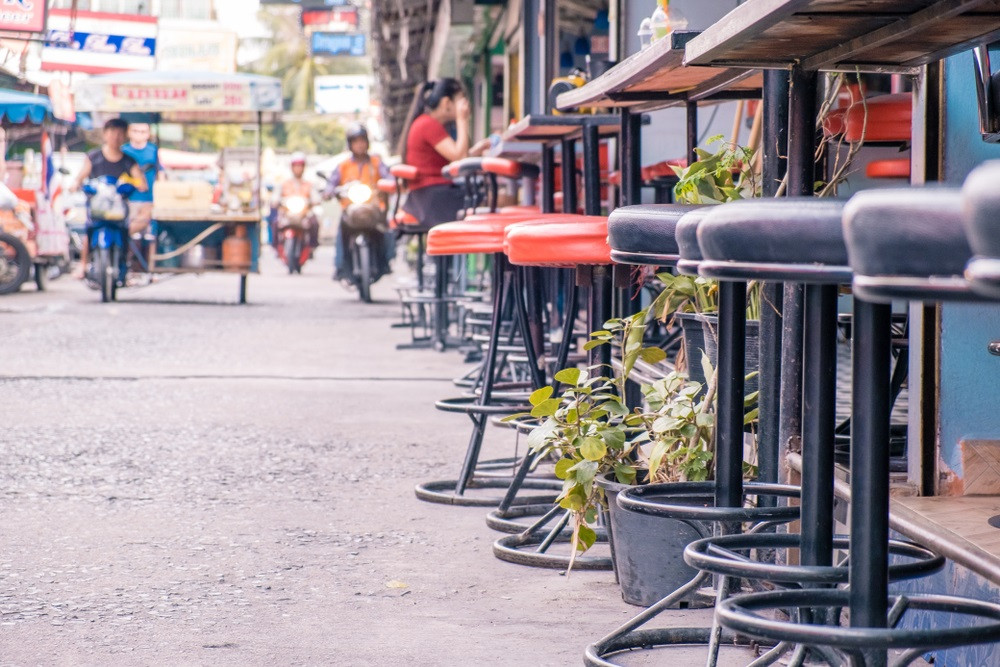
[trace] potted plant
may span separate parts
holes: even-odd
[[[564,482],[557,502],[572,513],[572,554],[588,550],[598,538],[595,526],[602,516],[610,536],[616,575],[627,602],[648,606],[691,578],[695,572],[683,562],[682,550],[691,540],[706,536],[697,525],[620,510],[614,499],[625,486],[641,483],[708,480],[714,476],[713,446],[715,423],[714,371],[702,355],[703,372],[710,380],[707,387],[675,371],[643,388],[644,406],[629,410],[624,399],[626,385],[638,359],[655,365],[667,357],[662,349],[642,345],[649,314],[661,312],[671,293],[665,289],[649,307],[628,318],[609,320],[602,330],[592,333],[585,349],[611,344],[621,364],[618,374],[604,367],[562,369],[554,378],[565,387],[557,397],[552,387],[541,388],[529,397],[533,408],[530,415],[542,423],[528,435],[532,451],[559,455],[554,474]],[[676,501],[711,505],[712,495],[684,497]]]
[[[720,144],[718,150],[710,152],[700,148],[695,148],[698,159],[686,167],[672,167],[679,179],[674,188],[675,201],[688,204],[713,205],[760,196],[760,182],[754,165],[757,155],[753,149],[725,141],[721,134],[709,139],[708,146]],[[657,276],[672,294],[661,317],[674,316],[683,330],[685,359],[691,378],[705,383],[698,360],[702,351],[707,353],[713,367],[717,362],[717,332],[718,288],[717,281],[708,278],[681,275],[661,274]],[[746,349],[747,367],[756,369],[759,353],[758,333],[760,306],[760,283],[751,283],[748,293]],[[757,391],[756,380],[750,379],[749,391]]]

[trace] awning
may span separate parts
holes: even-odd
[[[17,124],[28,122],[35,124],[40,124],[44,121],[51,118],[52,112],[52,106],[50,100],[46,97],[29,93],[9,90],[0,90],[0,121],[7,121]]]
[[[145,113],[158,114],[162,120],[180,122],[247,122],[255,119],[258,112],[280,112],[282,108],[282,92],[280,79],[250,74],[224,74],[196,71],[171,71],[167,72],[130,72],[95,76],[83,81],[75,87],[77,111],[115,113]]]

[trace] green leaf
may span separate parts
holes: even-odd
[[[715,370],[712,365],[707,354],[703,352],[700,360],[703,374],[706,379],[710,381],[715,375]]]
[[[601,436],[608,447],[612,449],[619,449],[624,446],[626,439],[625,432],[618,428],[611,428],[601,431]]]
[[[583,351],[588,351],[607,343],[607,341],[599,340],[591,340],[586,342],[583,346]]]
[[[581,487],[575,486],[560,502],[561,507],[577,512],[582,511],[586,504],[586,500]]]
[[[584,552],[592,546],[596,542],[597,536],[596,532],[591,528],[585,524],[580,524],[578,530],[578,537],[577,548],[579,552]]]
[[[555,464],[555,474],[558,479],[565,480],[569,478],[570,474],[570,470],[576,463],[573,459],[563,458]]]
[[[614,471],[616,479],[619,483],[631,485],[635,483],[636,475],[636,468],[630,464],[619,463],[614,466]]]
[[[559,382],[570,385],[576,386],[581,376],[581,371],[577,368],[565,368],[555,374],[554,379]]]
[[[529,397],[529,401],[533,406],[537,406],[552,396],[554,389],[550,386],[545,386],[533,392]]]
[[[560,399],[546,399],[534,406],[530,414],[534,417],[538,418],[547,417],[554,415],[560,406]],[[546,388],[551,389],[551,387]]]
[[[656,347],[646,347],[641,350],[639,356],[645,362],[651,364],[656,364],[662,362],[667,358],[666,352],[660,348]]]
[[[501,419],[501,422],[506,423],[516,421],[523,418],[530,417],[530,413],[524,412],[520,412],[505,417]]]
[[[590,461],[598,461],[602,459],[608,451],[604,441],[600,438],[592,436],[584,437],[580,450],[580,454],[586,459]]]

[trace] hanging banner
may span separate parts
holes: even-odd
[[[147,71],[156,68],[157,17],[77,11],[74,24],[70,10],[53,9],[50,13],[45,43],[42,50],[42,71],[63,71],[93,74],[127,71]]]
[[[359,33],[313,32],[311,38],[311,53],[316,56],[366,56],[366,34]]]
[[[46,23],[46,10],[47,4],[46,0],[0,0],[0,31],[23,32],[41,33],[45,31]]]

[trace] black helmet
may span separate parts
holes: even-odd
[[[365,127],[359,123],[353,123],[347,128],[346,135],[345,134],[347,143],[359,138],[363,138],[366,142],[369,141],[368,133]]]

